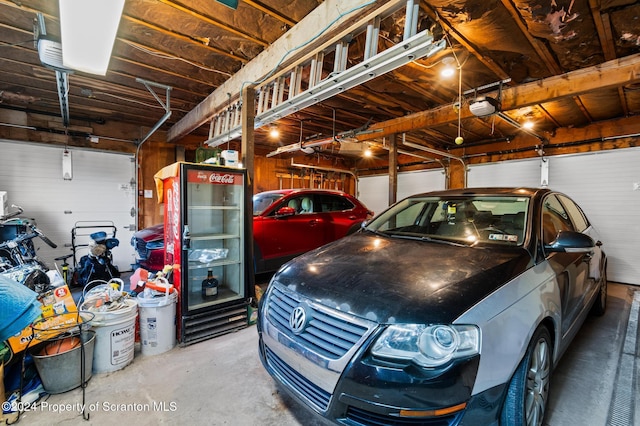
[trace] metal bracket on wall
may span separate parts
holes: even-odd
[[[165,114],[160,119],[148,133],[140,142],[139,145],[142,145],[151,135],[157,131],[160,126],[171,116],[170,105],[170,92],[172,89],[172,87],[157,83],[148,81],[140,78],[136,78],[136,82],[142,83],[160,104],[165,110]],[[165,96],[166,102],[162,101],[152,88],[151,85],[158,88],[165,89],[166,93]]]
[[[57,88],[61,112],[62,121],[65,128],[69,126],[70,119],[69,116],[69,108],[68,97],[69,89],[68,76],[67,72],[55,70],[56,76]]]

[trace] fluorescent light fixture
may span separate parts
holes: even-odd
[[[425,30],[341,72],[332,74],[311,88],[271,108],[262,114],[256,115],[253,127],[258,128],[323,101],[398,68],[417,59],[430,56],[446,47],[446,40],[442,39],[434,43],[433,35],[429,31]],[[241,135],[241,126],[237,126],[229,131],[209,139],[205,143],[211,146],[216,146],[232,139],[229,133],[237,137]]]
[[[64,67],[75,70],[98,75],[105,75],[107,70],[125,0],[59,0],[63,63]]]

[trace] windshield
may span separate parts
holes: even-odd
[[[369,231],[397,237],[447,240],[470,244],[478,242],[511,245],[521,245],[526,235],[526,227],[529,198],[512,196],[478,196],[445,198],[424,196],[416,196],[401,201],[377,217],[364,228]]]
[[[259,215],[264,211],[272,204],[283,197],[283,194],[275,193],[261,193],[253,196],[253,215],[255,216]]]

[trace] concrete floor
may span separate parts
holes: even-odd
[[[38,407],[24,413],[19,422],[26,425],[83,425],[112,425],[118,422],[141,425],[176,424],[203,425],[321,425],[285,394],[279,391],[261,365],[257,352],[257,334],[255,325],[245,329],[183,348],[177,347],[167,353],[145,357],[137,353],[132,363],[119,371],[93,375],[87,386],[85,401],[91,421],[83,421],[81,405],[83,401],[81,389],[46,397]],[[638,391],[637,325],[640,288],[612,283],[609,287],[608,309],[604,317],[589,318],[554,372],[546,425],[559,426],[640,425],[640,411]]]

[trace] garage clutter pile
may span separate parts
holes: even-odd
[[[155,355],[172,349],[176,344],[175,320],[177,292],[164,275],[139,280],[139,273],[135,278],[134,291],[127,291],[122,280],[116,277],[108,281],[96,280],[86,285],[77,306],[67,285],[60,281],[41,294],[0,274],[0,324],[4,324],[0,331],[0,365],[7,367],[2,381],[8,394],[3,393],[3,414],[10,423],[19,419],[21,407],[35,402],[49,394],[63,393],[82,386],[84,403],[84,390],[93,374],[113,372],[124,368],[134,360],[135,344],[139,340],[142,355]]]

